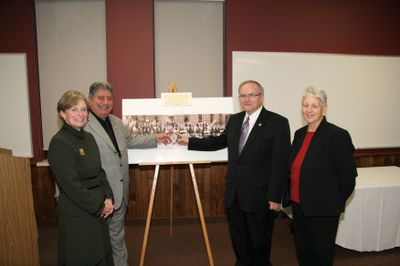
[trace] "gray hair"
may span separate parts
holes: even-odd
[[[321,104],[326,108],[327,106],[327,96],[325,91],[321,89],[318,89],[313,86],[310,86],[306,88],[304,93],[303,98],[307,96],[313,97],[319,99]]]
[[[111,84],[107,82],[93,82],[89,89],[89,97],[94,97],[94,96],[98,90],[103,89],[107,90],[112,94],[110,95],[114,96],[113,88]]]
[[[258,88],[261,94],[264,94],[264,89],[260,83],[254,80],[248,80],[244,81],[240,84],[238,88],[238,92],[240,93],[240,91],[241,87],[245,85],[246,84],[252,83],[256,85]]]

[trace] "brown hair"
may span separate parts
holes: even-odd
[[[64,112],[74,106],[78,104],[79,100],[84,100],[84,101],[87,107],[88,105],[88,103],[86,98],[85,95],[78,91],[74,90],[69,90],[63,94],[59,100],[57,106],[57,111],[59,114],[62,110]]]

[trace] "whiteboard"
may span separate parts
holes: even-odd
[[[26,54],[0,54],[0,79],[2,83],[2,87],[0,91],[0,99],[2,99],[2,103],[0,105],[0,119],[2,126],[0,132],[0,147],[12,150],[12,154],[16,156],[29,158],[33,158],[32,138],[30,118],[29,99],[28,82],[27,69]]]
[[[122,116],[135,115],[178,115],[201,114],[233,114],[233,106],[232,97],[199,97],[193,98],[190,105],[171,106],[163,105],[161,98],[151,99],[122,99]],[[163,147],[163,145],[157,145],[160,147],[152,149],[128,149],[129,164],[164,163],[195,162],[196,161],[227,162],[227,148],[216,151],[193,151],[187,150],[187,146],[177,145],[171,148]]]
[[[327,91],[328,101],[327,120],[339,126],[348,130],[352,137],[355,147],[359,149],[368,148],[400,147],[400,57],[326,54],[254,52],[233,52],[233,97],[237,99],[237,88],[242,81],[250,79],[256,80],[262,84],[265,90],[265,108],[283,115],[289,119],[292,134],[305,124],[302,118],[300,107],[303,93],[306,86],[313,85]],[[239,111],[239,105],[235,100],[234,110]]]

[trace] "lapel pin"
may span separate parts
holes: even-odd
[[[85,152],[83,148],[79,148],[80,155],[84,156],[85,154]]]
[[[262,126],[262,123],[259,123],[258,125],[259,127]]]

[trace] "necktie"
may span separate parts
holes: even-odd
[[[247,117],[247,118],[243,124],[242,126],[240,138],[239,143],[239,154],[240,154],[245,144],[249,129],[249,117]]]

